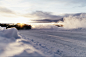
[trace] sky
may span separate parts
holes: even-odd
[[[59,18],[61,17],[57,15],[61,15],[65,14],[78,13],[86,13],[86,0],[0,0],[0,22],[3,23],[16,23],[14,22],[18,23],[18,22],[22,23],[29,22],[29,23],[33,21],[30,20],[48,19],[57,19],[58,16]]]

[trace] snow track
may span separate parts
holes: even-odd
[[[40,43],[39,47],[40,46],[41,47],[40,50],[44,52],[42,53],[48,54],[54,56],[58,56],[56,55],[63,56],[86,56],[86,43],[85,45],[86,41],[86,33],[84,32],[79,32],[65,31],[61,31],[47,30],[20,30],[19,32],[21,35],[26,37],[27,40],[28,38],[32,40],[33,40],[34,43]],[[42,47],[42,45],[46,47],[47,48]]]

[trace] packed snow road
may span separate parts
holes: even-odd
[[[57,56],[86,56],[86,33],[85,32],[81,32],[69,31],[62,31],[48,30],[19,30],[19,34],[23,36],[21,37],[24,37],[26,39],[30,39],[31,40],[39,46],[41,47],[37,49],[41,50],[44,54],[48,55]],[[40,44],[37,44],[38,43]]]

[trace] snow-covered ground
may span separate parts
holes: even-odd
[[[42,25],[44,26],[34,27],[33,29],[29,30],[18,30],[15,28],[11,28],[7,29],[0,27],[0,57],[59,57],[74,56],[86,56],[86,43],[85,45],[86,41],[86,29],[84,28],[68,29],[63,28],[59,27],[59,28],[55,26],[51,25],[45,25],[47,26]]]
[[[33,29],[35,30],[22,30],[24,31],[20,30],[19,32],[23,38],[24,38],[33,42],[35,45],[34,47],[37,49],[42,51],[45,55],[49,56],[50,55],[52,57],[56,57],[54,56],[58,57],[57,56],[59,57],[66,56],[86,56],[86,31],[82,32],[79,30],[80,31],[70,30],[66,31],[68,30],[60,31],[56,30],[58,31],[55,30],[39,30],[35,29],[37,30]]]

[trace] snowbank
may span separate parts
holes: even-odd
[[[7,29],[0,27],[0,36],[2,36],[8,38],[16,38],[14,39],[20,38],[20,35],[19,37],[18,32],[16,28],[11,28]]]
[[[0,27],[0,57],[11,57],[9,56],[14,57],[24,57],[28,56],[26,57],[31,56],[29,57],[38,56],[44,56],[44,55],[41,51],[37,50],[33,45],[35,45],[29,40],[24,39],[22,36],[20,36],[16,28],[11,28],[7,29],[2,27]]]
[[[42,56],[41,57],[43,56],[43,53],[40,51],[34,48],[32,43],[30,42],[32,41],[28,41],[23,39],[20,39],[16,40],[16,42],[9,43],[7,47],[6,47],[4,52],[0,55],[0,57],[11,57],[9,56],[14,57],[31,57],[38,56],[36,57],[40,56],[38,57]]]
[[[0,25],[0,31],[3,30],[7,29],[5,28],[7,27],[1,27]]]

